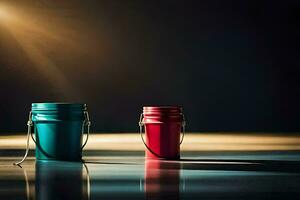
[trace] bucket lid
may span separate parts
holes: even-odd
[[[160,114],[158,113],[165,114],[181,114],[182,112],[182,107],[178,106],[144,106],[143,109],[143,113],[146,114]]]
[[[41,110],[58,110],[62,109],[79,110],[86,110],[86,104],[78,103],[72,103],[56,102],[50,103],[51,102],[47,103],[32,103],[32,110],[40,111]]]

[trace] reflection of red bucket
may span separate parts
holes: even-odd
[[[175,200],[180,199],[180,163],[176,161],[169,161],[155,160],[151,159],[149,160],[145,159],[145,175],[144,180],[145,200],[163,200],[170,199]]]
[[[184,117],[182,113],[182,108],[175,106],[164,106],[162,107],[144,107],[142,116],[141,114],[140,124],[141,130],[143,125],[145,126],[145,133],[146,139],[145,146],[147,147],[146,152],[146,158],[163,159],[180,159],[180,145],[183,138],[180,141],[180,136],[181,130],[185,125]],[[144,140],[142,136],[143,142]]]

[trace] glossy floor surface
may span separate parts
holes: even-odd
[[[187,135],[183,144],[181,160],[175,161],[168,161],[148,160],[144,159],[143,147],[138,134],[107,135],[93,135],[90,139],[89,145],[84,152],[85,163],[46,161],[35,161],[33,149],[30,151],[30,155],[21,168],[11,164],[20,158],[24,152],[25,137],[16,136],[0,137],[0,199],[47,199],[52,200],[69,199],[159,199],[300,199],[300,164],[299,137],[294,136],[262,135],[250,134],[246,135],[232,134],[213,134],[209,135],[193,134]]]

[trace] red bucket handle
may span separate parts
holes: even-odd
[[[160,158],[165,158],[163,157],[162,157],[151,150],[146,143],[143,136],[143,129],[144,123],[143,118],[144,120],[143,113],[141,113],[139,121],[140,133],[140,134],[142,141],[147,149],[154,155]],[[185,129],[186,123],[184,114],[181,114],[183,118],[182,125],[182,136],[180,141],[180,145],[182,144],[185,134]]]

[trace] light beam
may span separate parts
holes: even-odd
[[[28,76],[34,71],[34,75],[40,75],[44,80],[48,82],[51,91],[57,92],[57,97],[63,97],[59,101],[64,100],[81,101],[84,96],[85,91],[80,90],[81,86],[77,84],[76,79],[89,73],[100,65],[100,63],[110,61],[106,59],[111,59],[111,53],[110,44],[110,37],[105,34],[105,30],[95,28],[92,23],[88,22],[90,18],[83,15],[87,11],[81,10],[79,5],[75,6],[71,3],[63,5],[55,1],[49,1],[49,4],[40,3],[32,3],[40,1],[34,1],[31,3],[14,3],[14,1],[0,1],[0,31],[5,31],[6,41],[0,41],[2,48],[9,50],[2,52],[13,54],[13,52],[18,52],[18,54],[6,56],[8,60],[10,56],[21,62],[17,65],[6,66],[13,67],[27,67],[23,72]],[[13,50],[9,51],[11,47]]]
[[[56,22],[54,28],[50,25],[49,21],[45,21],[42,17],[35,13],[26,12],[23,10],[8,6],[0,5],[0,27],[10,32],[10,33],[23,50],[24,52],[31,61],[36,70],[48,80],[51,85],[59,91],[64,97],[74,97],[78,96],[79,91],[76,91],[75,87],[70,82],[55,61],[48,54],[59,47],[63,44],[65,45],[59,50],[62,52],[73,52],[77,49],[80,49],[80,45],[65,34],[68,30],[68,26],[60,22]]]
[[[4,20],[8,17],[9,13],[8,13],[6,8],[4,6],[0,5],[0,20]]]

